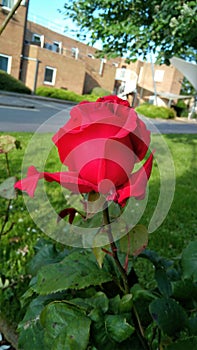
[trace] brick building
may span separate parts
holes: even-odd
[[[99,86],[111,92],[118,92],[122,86],[126,86],[132,89],[136,87],[140,101],[147,101],[156,91],[158,95],[163,92],[167,92],[173,94],[179,94],[183,77],[182,75],[175,67],[163,65],[159,66],[143,62],[138,60],[134,63],[127,64],[123,58],[108,59],[96,58],[96,49],[92,47],[51,30],[34,22],[26,21],[28,6],[28,0],[24,0],[3,33],[0,37],[0,68],[8,72],[16,78],[21,80],[34,91],[39,86],[48,86],[67,89],[80,94],[84,93],[88,93],[95,87]],[[15,0],[0,0],[0,23],[2,23],[10,9],[13,5]],[[166,98],[164,103],[168,102]]]
[[[0,69],[1,69],[7,72],[17,79],[19,79],[20,73],[21,56],[23,49],[23,42],[25,29],[26,15],[26,2],[23,0],[21,5],[16,12],[3,32],[0,37]],[[14,4],[14,0],[0,0],[0,24],[2,24]]]
[[[37,86],[43,85],[54,86],[59,88],[63,88],[74,91],[77,93],[89,93],[95,86],[100,86],[112,92],[114,88],[114,80],[117,66],[119,65],[120,59],[110,60],[95,58],[96,53],[96,49],[92,47],[53,31],[38,24],[28,21],[25,42],[25,53],[24,62],[25,60],[23,75],[23,80],[31,89],[35,77],[36,65],[38,65]]]

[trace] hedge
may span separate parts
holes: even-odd
[[[135,108],[136,112],[141,114],[147,117],[152,118],[153,118],[172,119],[176,117],[176,113],[172,108],[156,106],[148,103],[145,103]]]
[[[20,93],[31,94],[31,90],[23,83],[21,81],[16,79],[9,74],[4,71],[0,70],[0,90],[14,92]]]
[[[95,101],[97,98],[97,96],[93,95],[84,95],[76,94],[75,92],[67,90],[56,88],[41,86],[36,89],[36,94],[40,96],[50,97],[53,98],[70,101],[79,102],[84,101],[82,100]]]

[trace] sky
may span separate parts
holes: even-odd
[[[49,28],[50,29],[70,37],[79,40],[73,30],[76,29],[76,25],[72,21],[71,19],[65,19],[63,14],[58,12],[58,9],[64,11],[64,5],[66,2],[66,0],[29,0],[28,20],[35,22]],[[99,43],[95,44],[96,49],[101,47]]]

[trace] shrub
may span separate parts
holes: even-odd
[[[177,104],[173,106],[174,111],[175,110],[178,117],[187,117],[188,115],[188,109],[186,103],[182,100],[178,100]]]
[[[31,94],[31,90],[20,81],[16,79],[7,73],[1,70],[0,71],[0,90],[14,92],[29,94]]]
[[[91,94],[96,96],[99,97],[108,96],[106,95],[111,95],[111,91],[105,89],[100,87],[96,87],[92,89]]]
[[[146,103],[145,103],[141,105],[137,107],[136,106],[136,111],[141,114],[147,117],[153,118],[172,119],[176,117],[176,115],[175,111],[171,108],[165,107],[161,107]]]
[[[77,102],[77,103],[83,101],[83,100],[94,101],[97,99],[97,96],[91,95],[84,95],[76,94],[75,92],[67,90],[57,88],[47,87],[41,86],[36,89],[36,94],[40,96],[49,97],[64,100],[70,101]]]
[[[54,98],[66,100],[76,101],[79,97],[80,96],[75,93],[74,92],[62,89],[47,87],[45,87],[41,86],[36,89],[36,94],[42,96]]]

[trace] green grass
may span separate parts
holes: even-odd
[[[159,228],[154,232],[150,234],[149,244],[149,248],[155,250],[162,255],[171,258],[179,255],[188,242],[196,239],[197,235],[196,201],[197,195],[197,182],[196,178],[197,170],[197,140],[196,135],[164,135],[163,138],[170,150],[175,167],[176,177],[176,185],[173,202],[167,216]],[[0,296],[0,300],[4,305],[3,310],[10,318],[10,303],[12,303],[12,310],[13,316],[18,307],[20,296],[26,288],[28,280],[27,273],[27,264],[34,252],[33,247],[39,237],[45,236],[36,225],[31,218],[24,204],[23,198],[20,194],[16,200],[13,200],[7,229],[11,223],[14,223],[12,230],[1,238],[0,255],[0,265],[1,275],[5,276],[13,286],[4,290]],[[149,183],[149,193],[148,204],[140,222],[148,225],[153,213],[159,197],[160,179],[157,162],[155,160],[151,177]],[[9,133],[17,138],[21,142],[22,150],[14,150],[9,153],[9,157],[11,174],[21,178],[21,164],[24,156],[25,150],[32,136],[32,133]],[[53,183],[46,183],[48,194],[57,212],[64,208],[64,198],[60,190],[60,185]],[[59,171],[61,166],[55,146],[51,151],[46,162],[46,171]],[[34,155],[35,159],[42,160],[42,146],[51,140],[52,134],[40,134]],[[6,178],[6,166],[4,155],[0,153],[0,183]],[[156,146],[156,152],[161,153],[159,142],[161,136],[157,135],[152,135],[153,142]],[[147,271],[145,265],[139,263],[139,269],[141,269],[141,278],[147,280]],[[7,204],[6,200],[0,198],[0,210],[2,219]],[[166,192],[168,188],[168,182],[166,182]],[[32,157],[29,161],[30,166],[32,163]]]

